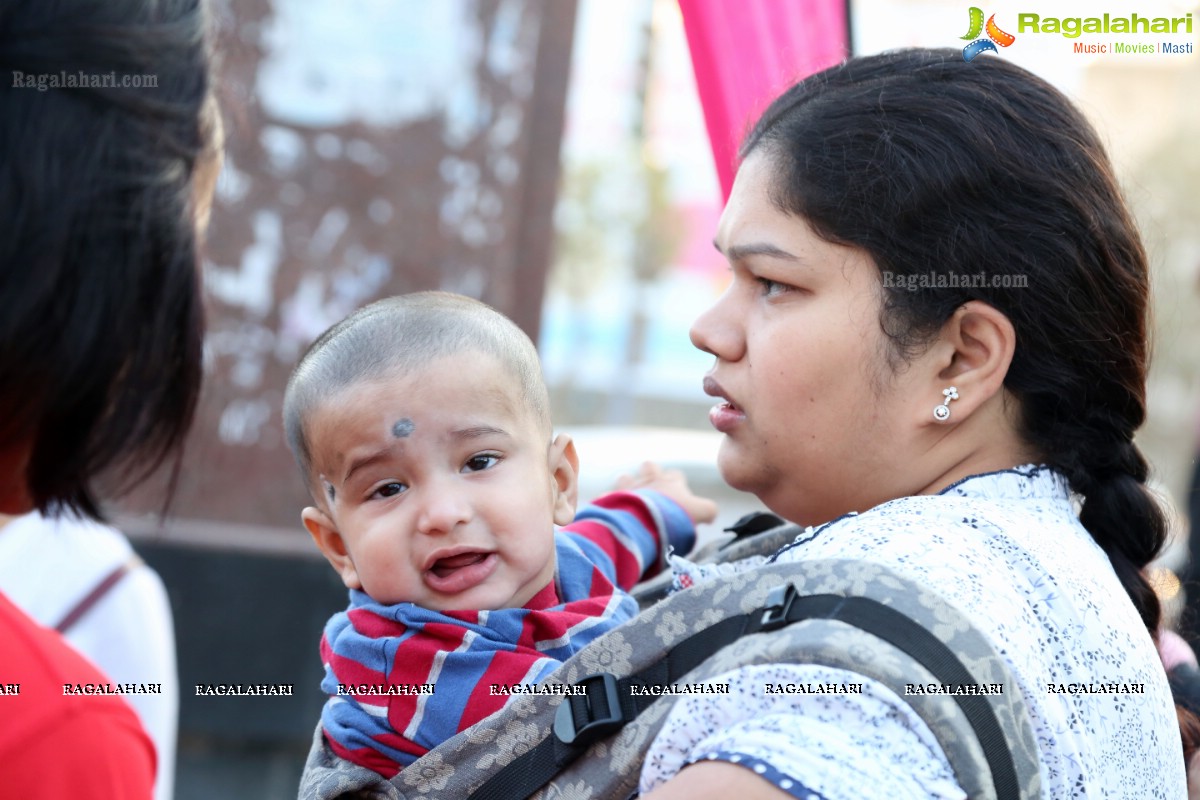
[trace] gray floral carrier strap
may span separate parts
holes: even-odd
[[[702,682],[741,666],[769,663],[810,663],[848,669],[885,684],[912,706],[938,739],[960,784],[970,797],[1004,800],[1038,796],[1040,787],[1036,747],[1023,698],[1002,660],[985,638],[942,598],[878,566],[849,560],[821,560],[766,566],[701,585],[667,598],[592,644],[563,665],[546,683],[564,686],[563,693],[520,697],[502,710],[437,747],[388,782],[373,772],[337,759],[325,745],[318,730],[301,787],[300,798],[374,797],[379,798],[459,797],[480,800],[627,798],[635,792],[642,756],[677,696],[652,689]],[[908,695],[906,685],[938,686],[946,691]]]

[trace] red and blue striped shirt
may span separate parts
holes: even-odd
[[[664,542],[682,554],[690,551],[695,541],[694,524],[683,509],[661,493],[644,490],[607,494],[579,512],[574,523],[556,531],[557,576],[524,607],[483,611],[434,611],[408,603],[381,605],[359,590],[350,590],[350,608],[329,619],[319,648],[327,672],[321,686],[330,696],[321,714],[324,734],[335,754],[390,778],[433,747],[503,707],[510,696],[491,692],[491,685],[537,684],[583,646],[637,614],[637,604],[625,590],[659,570],[664,560]]]

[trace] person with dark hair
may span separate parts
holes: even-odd
[[[201,379],[202,307],[197,261],[198,222],[204,219],[219,161],[219,126],[211,93],[206,11],[202,0],[107,0],[103,2],[15,0],[0,7],[0,60],[7,86],[0,95],[0,217],[5,223],[0,256],[0,513],[69,512],[101,520],[99,480],[114,493],[135,485],[171,458],[190,425]],[[48,798],[149,798],[155,770],[154,749],[130,708],[94,666],[0,595],[0,783],[6,796]]]
[[[718,467],[731,486],[755,493],[773,512],[810,528],[773,557],[776,563],[839,556],[884,565],[955,604],[1003,653],[1030,710],[1040,755],[1040,797],[1185,798],[1185,742],[1154,642],[1161,608],[1142,571],[1164,544],[1166,519],[1146,486],[1148,465],[1132,438],[1145,419],[1149,277],[1146,256],[1102,145],[1080,112],[1049,83],[998,57],[966,61],[955,51],[905,50],[847,61],[801,81],[775,100],[747,136],[737,177],[715,241],[731,265],[732,283],[691,329],[693,343],[716,358],[703,388],[718,399],[710,420],[723,435]],[[713,679],[731,684],[730,696],[688,698],[675,705],[647,754],[640,790],[647,800],[719,798],[917,798],[966,796],[928,726],[886,686],[860,675],[817,665],[779,664],[738,669]],[[765,694],[767,683],[863,684],[862,694]]]

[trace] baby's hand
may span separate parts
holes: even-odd
[[[667,496],[682,507],[696,524],[712,522],[717,517],[718,507],[713,500],[695,495],[690,488],[683,473],[677,469],[665,470],[656,463],[647,461],[643,463],[637,475],[621,475],[616,482],[616,489],[622,491],[641,489],[651,489]]]

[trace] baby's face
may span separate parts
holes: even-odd
[[[312,454],[314,490],[321,492],[321,507],[304,510],[304,522],[348,587],[361,589],[379,603],[411,602],[436,610],[485,610],[522,606],[552,580],[555,567],[553,525],[570,523],[574,513],[575,468],[573,447],[564,435],[549,444],[547,433],[524,401],[518,385],[492,356],[472,352],[438,359],[412,374],[351,386],[315,410],[306,426]]]

